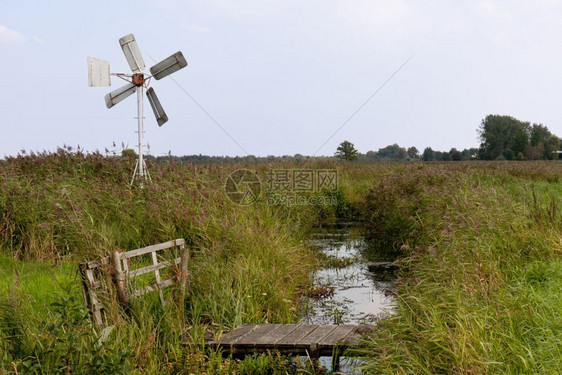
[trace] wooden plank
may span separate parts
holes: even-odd
[[[109,264],[110,257],[107,256],[102,258],[98,261],[90,261],[86,263],[85,264],[87,268],[92,269],[100,267],[103,265]]]
[[[100,310],[104,308],[102,304],[103,303],[97,302],[94,306],[93,304],[93,309],[96,310]]]
[[[128,297],[125,285],[125,276],[123,272],[122,262],[120,258],[121,254],[117,251],[113,251],[113,261],[116,272],[115,276],[116,280],[116,284],[118,291],[118,295],[119,301],[121,305],[126,306],[128,301]]]
[[[174,263],[167,261],[162,262],[160,263],[147,266],[129,271],[127,275],[130,278],[147,273],[162,269],[163,268],[174,266],[174,264],[178,264],[181,262],[181,258],[177,257],[174,261]]]
[[[298,327],[290,333],[281,339],[276,342],[276,346],[282,347],[283,346],[295,346],[296,342],[302,339],[317,328],[317,325],[298,325]]]
[[[79,272],[80,272],[82,288],[86,304],[92,315],[95,322],[98,326],[102,326],[104,322],[104,313],[103,306],[99,301],[97,296],[96,289],[99,289],[101,285],[98,281],[96,281],[94,272],[102,263],[107,264],[107,259],[103,258],[100,263],[98,262],[79,263]]]
[[[98,283],[95,280],[94,274],[92,269],[87,269],[85,272],[86,277],[90,288],[95,289],[96,287],[94,286]]]
[[[185,244],[184,239],[177,239],[154,245],[134,250],[129,251],[121,254],[121,259],[124,260],[130,258],[157,251]]]
[[[95,294],[95,289],[99,289],[101,287],[101,283],[100,282],[95,280],[94,269],[87,269],[85,275],[86,273],[87,280],[89,284],[89,288],[91,293]]]
[[[275,331],[270,337],[270,339],[273,345],[275,345],[280,341],[299,327],[301,326],[297,324],[283,324],[282,327]]]
[[[119,253],[119,261],[122,265],[123,269],[122,270],[121,276],[120,274],[119,276],[124,278],[124,281],[126,278],[126,273],[127,275],[129,271],[130,261],[126,259],[127,260],[122,260],[121,257],[123,254],[124,253]]]
[[[255,341],[255,346],[273,346],[273,339],[277,333],[284,325],[282,324],[272,324],[268,326],[274,326],[274,329],[273,329],[257,338]]]
[[[160,274],[158,269],[154,270],[156,283],[159,286],[160,286],[161,282],[161,279]],[[153,265],[157,266],[159,264],[156,252],[152,252],[151,254],[153,262]],[[165,301],[163,295],[162,289],[159,287],[158,290],[160,300],[163,306],[165,306]]]
[[[304,345],[309,345],[316,344],[320,342],[338,326],[334,325],[321,325],[316,327],[316,329],[312,331],[306,336],[297,341],[295,344],[299,346]]]
[[[338,345],[347,344],[345,339],[352,331],[355,335],[355,328],[358,326],[352,325],[338,325],[332,332],[325,336],[322,340],[318,342],[319,347],[323,348],[324,347],[332,347]]]
[[[139,296],[151,291],[155,291],[174,284],[175,282],[171,279],[167,279],[159,283],[154,283],[147,286],[146,287],[137,289],[133,291],[132,295],[135,297]]]
[[[367,326],[343,325],[313,325],[291,324],[269,324],[265,325],[244,325],[224,335],[217,340],[207,339],[205,344],[223,349],[223,355],[243,355],[264,352],[272,350],[287,354],[300,355],[309,355],[314,358],[324,355],[339,355],[352,344],[358,341],[362,333],[371,328]]]
[[[179,247],[180,251],[180,262],[181,264],[180,269],[181,273],[180,275],[181,279],[182,293],[186,293],[185,292],[188,286],[188,273],[189,253],[189,249],[182,244],[181,243]]]
[[[78,266],[83,295],[87,308],[90,309],[90,312],[95,313],[92,307],[91,284],[88,273],[92,270],[88,269],[86,264],[83,263]]]
[[[237,347],[250,346],[256,346],[256,342],[263,336],[265,336],[279,328],[280,325],[276,324],[267,324],[263,325],[258,325],[256,329],[240,338],[236,344]]]
[[[235,343],[242,337],[257,328],[257,325],[249,324],[251,325],[243,325],[239,327],[234,330],[223,335],[215,342],[214,340],[208,343],[214,343],[222,345],[231,345]]]
[[[373,330],[373,326],[361,325],[360,326],[356,326],[353,331],[348,334],[343,340],[350,346],[355,345],[359,343],[361,337],[366,334]]]
[[[93,313],[94,319],[96,323],[98,326],[102,326],[104,323],[104,317],[102,311],[102,309],[95,309]]]

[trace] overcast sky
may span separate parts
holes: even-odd
[[[117,39],[133,32],[148,66],[181,49],[190,65],[166,79],[151,82],[171,120],[159,129],[148,105],[145,109],[146,141],[151,145],[150,153],[156,156],[166,154],[253,155],[332,155],[343,140],[351,141],[362,154],[397,142],[400,146],[444,150],[479,146],[477,127],[487,114],[508,114],[521,120],[545,124],[554,134],[562,135],[562,1],[548,0],[519,1],[327,0],[225,0],[53,1],[1,0],[0,7],[0,107],[1,118],[0,155],[14,155],[20,150],[53,150],[64,144],[102,151],[107,148],[136,145],[136,101],[134,95],[110,109],[105,108],[104,95],[125,83],[113,77],[112,87],[90,88],[87,84],[87,55],[110,61],[112,72],[130,72]],[[367,99],[413,54],[412,58],[336,135],[323,145]],[[219,124],[210,119],[186,92]]]

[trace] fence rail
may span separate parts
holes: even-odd
[[[79,264],[79,268],[86,305],[90,310],[96,324],[103,325],[105,320],[105,308],[98,294],[106,292],[109,286],[103,283],[104,276],[113,276],[113,283],[116,288],[119,301],[122,305],[127,305],[132,297],[137,297],[152,291],[158,291],[161,304],[166,305],[163,289],[169,286],[178,285],[183,295],[187,287],[188,275],[189,251],[186,247],[184,239],[177,239],[134,250],[123,252],[116,250],[109,256],[98,260]],[[155,282],[137,289],[134,285],[134,278],[153,272]],[[133,268],[131,262],[133,258],[148,254],[151,256],[150,265],[144,265],[138,268]],[[172,259],[166,259],[157,252],[172,248],[178,248],[180,256]],[[164,279],[160,272],[167,268],[171,269],[171,276]],[[107,275],[108,271],[113,275]]]

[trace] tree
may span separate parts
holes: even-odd
[[[401,147],[397,144],[393,144],[379,149],[377,153],[378,155],[381,159],[394,160],[401,160],[406,159],[407,155],[407,152],[405,148]]]
[[[356,160],[358,156],[358,152],[357,150],[352,143],[347,141],[344,141],[338,146],[336,154],[334,155],[341,159],[347,161],[351,161]]]
[[[503,153],[503,158],[504,156],[505,160],[514,160],[516,156],[515,152],[512,149],[508,148],[506,149],[505,149]]]
[[[479,130],[481,142],[479,154],[481,159],[492,160],[504,157],[504,151],[509,148],[516,155],[520,152],[525,152],[529,142],[529,134],[531,129],[529,123],[520,121],[510,116],[494,115],[488,115],[482,122]]]
[[[431,147],[427,147],[424,149],[423,156],[423,160],[426,161],[430,161],[434,160],[434,152]]]
[[[407,150],[408,157],[411,159],[415,159],[419,158],[419,153],[418,149],[414,146],[410,147]]]
[[[368,151],[365,156],[368,161],[373,161],[378,160],[378,155],[376,151]]]
[[[542,158],[545,152],[544,142],[539,142],[536,146],[529,145],[525,151],[524,155],[525,155],[526,159],[531,160],[538,160]]]
[[[547,127],[541,124],[533,124],[530,130],[530,146],[526,149],[528,159],[553,159],[556,155],[552,151],[557,151],[560,141],[560,139],[549,131]]]
[[[558,155],[553,152],[557,151],[559,146],[560,146],[561,140],[557,136],[553,135],[551,135],[545,142],[545,155],[544,153],[545,158],[551,160],[555,158],[558,158]]]
[[[462,160],[472,160],[476,159],[477,155],[478,149],[474,148],[471,148],[467,149],[463,149],[461,153],[462,157]]]
[[[545,143],[552,135],[552,134],[548,129],[547,127],[541,124],[533,124],[531,128],[530,129],[530,145],[533,146],[537,146],[540,142]]]
[[[134,160],[135,159],[138,157],[137,153],[132,149],[123,149],[121,152],[121,156],[125,158]]]
[[[451,160],[456,161],[461,161],[462,157],[462,153],[458,150],[455,148],[451,148],[450,152],[449,150],[450,157],[451,155]]]

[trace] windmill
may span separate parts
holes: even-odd
[[[159,80],[187,66],[187,63],[181,51],[177,52],[156,64],[150,68],[150,75],[146,75],[142,72],[146,67],[133,33],[118,39],[126,59],[133,74],[119,73],[110,73],[110,63],[93,57],[87,57],[89,87],[111,86],[111,75],[116,76],[130,83],[111,92],[104,97],[107,108],[111,108],[137,91],[138,133],[138,159],[133,174],[131,185],[133,183],[137,174],[141,183],[151,179],[143,158],[143,140],[144,128],[143,105],[143,92],[146,88],[146,94],[159,126],[167,122],[168,118],[153,88],[149,86],[151,78]]]

